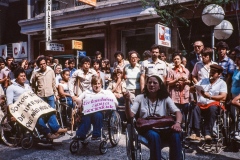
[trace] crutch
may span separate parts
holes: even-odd
[[[61,123],[61,127],[64,128],[62,118],[61,112],[61,108],[60,105],[61,107],[60,102],[58,99],[56,105],[57,103],[57,111],[59,114]]]
[[[73,136],[73,129],[75,118],[74,117],[77,111],[76,108],[77,108],[77,104],[75,102],[75,106],[76,107],[72,108],[71,121],[71,131],[70,136]],[[73,103],[73,102],[72,101],[72,103]]]

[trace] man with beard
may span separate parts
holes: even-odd
[[[205,118],[204,119],[204,128],[203,135],[205,136],[205,140],[207,141],[212,140],[213,130],[214,124],[216,120],[218,113],[218,107],[224,107],[220,105],[220,101],[224,101],[226,99],[227,93],[227,86],[225,82],[220,78],[222,71],[223,73],[223,68],[220,66],[216,64],[212,64],[210,67],[210,74],[209,78],[206,78],[199,81],[195,86],[197,93],[197,105],[193,108],[189,126],[190,126],[192,133],[190,137],[188,138],[191,140],[197,141],[199,142],[201,140],[200,135],[200,129],[201,117]],[[192,87],[192,90],[194,90],[194,87]]]
[[[167,68],[166,63],[158,58],[160,55],[160,46],[156,44],[155,44],[151,47],[152,57],[142,62],[141,70],[140,83],[141,92],[143,92],[144,84],[145,86],[145,81],[146,77],[154,74],[158,75],[162,80],[164,82],[165,82],[167,73]]]

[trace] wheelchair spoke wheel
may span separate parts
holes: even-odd
[[[81,142],[82,146],[85,147],[90,143],[88,142]]]
[[[26,150],[31,148],[33,145],[33,140],[31,135],[29,135],[29,136],[22,139],[21,143],[21,147]]]
[[[100,143],[99,150],[101,154],[105,154],[108,150],[107,142],[105,141],[103,141]]]
[[[116,146],[118,143],[120,141],[122,128],[120,115],[119,115],[117,111],[113,111],[111,114],[111,118],[110,116],[108,123],[108,128],[110,141],[112,145],[112,146]]]
[[[16,120],[11,120],[11,115],[7,114],[2,118],[1,125],[1,137],[4,143],[9,146],[12,147],[14,147],[20,144],[23,137],[23,134],[21,132],[21,128],[19,124],[18,124]]]
[[[130,142],[131,138],[132,137],[130,137],[132,133],[131,132],[131,128],[129,127],[131,127],[128,123],[126,131],[126,151],[128,160],[131,160],[131,154],[132,150],[131,147],[132,149],[131,140]]]
[[[72,141],[70,145],[70,152],[73,154],[77,153],[79,149],[79,142],[77,141]]]

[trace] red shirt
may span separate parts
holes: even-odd
[[[174,84],[176,85],[170,86],[169,85],[169,90],[170,96],[174,102],[174,103],[185,104],[185,103],[189,103],[189,94],[190,86],[187,84],[181,83],[181,81],[180,80],[180,85]],[[188,69],[185,69],[187,68],[181,66],[182,68],[182,72],[177,68],[175,67],[171,70],[168,72],[167,77],[167,82],[172,81],[181,77],[187,77],[185,78],[190,79],[190,75]]]

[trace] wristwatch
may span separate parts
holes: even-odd
[[[181,122],[179,121],[174,122],[177,123],[181,124]]]

